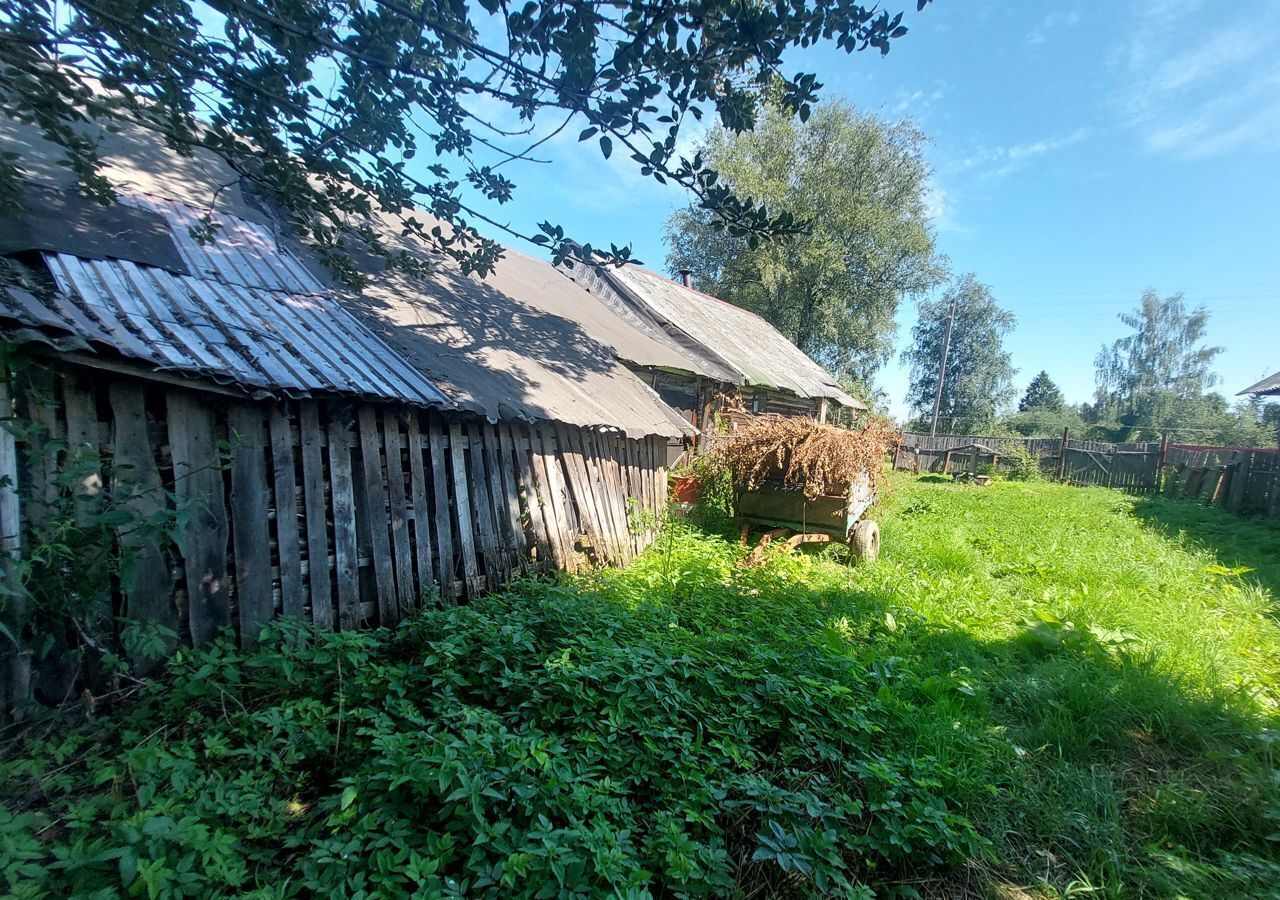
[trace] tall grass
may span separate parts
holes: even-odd
[[[1002,483],[986,488],[927,484],[903,477],[883,522],[885,554],[879,566],[858,572],[850,583],[927,621],[931,638],[892,641],[893,650],[922,672],[963,669],[985,702],[981,710],[996,744],[1007,743],[1014,755],[988,758],[997,796],[969,811],[999,846],[1006,877],[1025,883],[1031,878],[1051,893],[1087,886],[1108,895],[1275,895],[1280,888],[1280,760],[1276,748],[1280,677],[1280,608],[1275,591],[1280,554],[1280,528],[1193,505],[1060,485]]]

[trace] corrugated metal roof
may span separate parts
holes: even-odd
[[[1247,394],[1269,396],[1280,396],[1280,371],[1239,392],[1238,396]]]
[[[325,393],[356,395],[426,405],[451,406],[449,399],[334,299],[304,267],[271,241],[268,253],[265,229],[223,214],[221,239],[207,251],[192,240],[185,222],[196,215],[181,204],[133,195],[130,201],[160,213],[174,225],[174,239],[192,271],[218,273],[209,277],[174,274],[164,269],[121,260],[88,260],[62,253],[42,253],[58,290],[40,298],[18,288],[0,292],[0,315],[32,326],[60,330],[164,370],[241,385],[254,393],[299,395]],[[224,283],[223,273],[238,280]]]
[[[848,407],[865,410],[866,406],[839,389],[834,378],[758,315],[633,265],[601,269],[604,275],[651,312],[663,326],[679,329],[703,347],[713,361],[725,363],[740,373],[745,384],[785,390],[805,398],[828,398]]]

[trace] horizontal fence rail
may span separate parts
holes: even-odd
[[[971,435],[931,435],[904,433],[894,456],[895,469],[942,474],[986,470],[1010,473],[1029,456],[1045,476],[1069,483],[1110,487],[1141,493],[1156,493],[1220,505],[1232,511],[1280,516],[1280,451],[1273,449],[1192,446],[1157,442],[1109,443],[1071,439],[1068,433],[1056,438],[1029,438]]]
[[[68,503],[87,514],[107,503],[128,521],[171,520],[164,531],[121,526],[114,539],[131,560],[100,620],[156,622],[185,645],[202,645],[229,626],[242,644],[251,644],[266,621],[285,613],[327,630],[392,625],[434,597],[449,600],[496,589],[521,573],[626,563],[651,541],[658,513],[666,507],[665,439],[630,440],[619,434],[554,424],[492,423],[473,418],[447,418],[434,411],[335,400],[253,401],[69,367],[29,367],[14,378],[12,421],[0,437],[0,519],[9,556],[21,550]],[[0,700],[59,699],[71,687],[63,666],[33,672],[22,634],[0,669]],[[91,640],[118,648],[120,635],[110,624]],[[75,484],[64,476],[74,466]]]

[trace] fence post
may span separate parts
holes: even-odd
[[[1162,492],[1162,483],[1169,445],[1169,437],[1167,431],[1162,434],[1162,442],[1157,464],[1155,482],[1154,486],[1157,492]]]
[[[1248,487],[1254,455],[1252,451],[1244,451],[1233,475],[1227,499],[1227,507],[1233,511],[1238,512],[1242,511],[1247,501]]]
[[[1068,427],[1064,427],[1061,442],[1059,456],[1058,479],[1060,482],[1065,480],[1066,458],[1067,448],[1070,432]]]

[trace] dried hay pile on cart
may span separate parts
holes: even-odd
[[[753,490],[766,482],[780,482],[785,488],[802,490],[808,499],[842,493],[862,474],[866,474],[873,492],[878,485],[884,457],[896,444],[900,432],[889,421],[877,416],[869,416],[860,428],[849,429],[814,423],[810,420],[776,415],[762,415],[740,421],[730,433],[718,437],[713,453],[717,462],[731,473],[736,484],[746,490]]]

